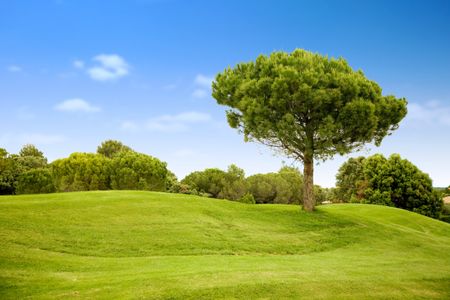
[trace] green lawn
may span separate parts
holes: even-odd
[[[337,205],[321,206],[314,214],[303,213],[298,206],[278,205],[248,205],[228,201],[173,194],[144,192],[110,191],[0,197],[0,299],[38,298],[43,299],[112,299],[133,298],[208,299],[212,298],[265,299],[315,298],[322,299],[450,299],[450,224],[398,209],[371,205]]]

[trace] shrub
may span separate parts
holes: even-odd
[[[18,194],[27,194],[50,193],[55,192],[56,188],[53,182],[52,174],[50,170],[41,168],[42,169],[33,169],[25,172],[19,175],[17,183],[16,192]]]

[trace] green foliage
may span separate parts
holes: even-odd
[[[37,149],[34,145],[30,144],[27,144],[23,146],[19,152],[19,156],[23,157],[30,156],[44,158],[43,152]]]
[[[19,174],[19,167],[15,159],[9,155],[6,149],[0,148],[0,195],[10,194],[14,194],[17,177]]]
[[[298,169],[287,167],[282,167],[278,173],[257,174],[247,178],[248,190],[254,196],[256,203],[268,203],[291,204],[301,204],[303,192],[302,187],[303,178]]]
[[[109,188],[109,175],[111,164],[111,160],[102,155],[91,153],[72,153],[69,157],[57,160],[51,163],[51,167],[57,191],[67,192],[72,191],[105,190]]]
[[[218,198],[220,194],[224,188],[225,182],[226,172],[216,168],[209,168],[202,171],[196,171],[186,176],[181,182],[182,184],[186,184],[190,186],[192,190],[195,190],[199,192],[211,194],[211,197]]]
[[[47,167],[47,161],[42,152],[33,145],[29,144],[23,146],[18,155],[14,154],[9,155],[5,149],[0,148],[0,194],[30,193],[41,190],[46,193],[52,190],[46,183],[46,171],[39,170]],[[41,183],[45,186],[39,187],[37,182],[33,183],[33,179]],[[28,188],[23,185],[28,182],[31,186]]]
[[[350,159],[341,166],[337,175],[337,184],[338,194],[344,202],[346,196],[348,201],[385,205],[392,206],[420,213],[431,217],[438,218],[442,209],[442,200],[438,193],[433,191],[432,182],[429,176],[421,171],[414,165],[406,159],[402,159],[398,154],[391,155],[388,159],[380,154],[377,154],[367,158]]]
[[[365,159],[364,157],[360,157],[356,158],[351,158],[340,167],[336,176],[336,198],[342,202],[360,202],[364,195],[364,191],[367,185],[367,181],[365,179],[363,171],[363,163]]]
[[[46,168],[41,168],[37,169],[33,169],[26,171],[18,176],[16,191],[17,194],[31,194],[48,193],[52,193],[56,191],[53,181],[52,174],[50,170]]]
[[[119,153],[123,151],[132,151],[132,149],[127,146],[122,144],[120,141],[112,140],[109,140],[102,142],[100,146],[98,146],[97,151],[97,153],[109,158],[112,158]]]
[[[354,71],[343,58],[335,59],[298,49],[291,53],[274,52],[269,56],[260,55],[254,62],[242,63],[233,68],[228,68],[218,75],[212,85],[213,90],[212,94],[219,104],[228,106],[227,116],[230,126],[237,129],[243,134],[246,141],[256,141],[274,148],[302,162],[311,169],[305,175],[305,189],[312,189],[312,167],[314,159],[328,159],[337,153],[344,154],[360,148],[366,143],[371,142],[379,145],[384,137],[395,129],[406,114],[406,99],[398,99],[393,96],[383,96],[381,88],[374,82],[367,79],[362,71]],[[314,206],[312,195],[309,191],[305,196],[305,208],[309,210]]]
[[[256,202],[252,194],[251,193],[248,193],[244,194],[239,200],[238,198],[238,202],[249,204],[255,204]]]
[[[110,168],[111,188],[114,189],[142,190],[161,191],[166,191],[167,180],[168,171],[165,163],[151,156],[131,151],[123,151],[115,154],[111,161]]]

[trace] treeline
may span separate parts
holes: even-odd
[[[303,204],[303,174],[296,168],[284,166],[278,172],[245,176],[244,170],[231,164],[226,171],[215,168],[192,172],[180,181],[176,177],[167,167],[167,164],[154,157],[136,151],[118,141],[109,140],[102,143],[97,149],[97,153],[72,153],[69,157],[56,160],[49,164],[42,152],[32,145],[25,145],[18,154],[10,154],[4,149],[0,148],[0,194],[22,194],[102,190],[138,190],[161,191],[197,195],[249,203]],[[314,195],[317,204],[331,202],[370,203],[397,207],[449,222],[450,218],[450,208],[444,207],[442,199],[450,190],[437,191],[433,188],[431,178],[410,162],[396,154],[386,158],[379,154],[368,157],[351,158],[341,166],[336,176],[336,188],[324,188],[314,185]]]
[[[230,165],[227,171],[213,168],[193,172],[180,181],[176,177],[167,167],[166,163],[146,154],[139,153],[118,141],[109,140],[102,143],[97,149],[97,153],[72,153],[69,157],[56,160],[49,164],[41,151],[32,145],[25,145],[18,154],[8,154],[5,149],[0,149],[0,194],[24,194],[99,190],[138,190],[161,191],[190,194],[249,203],[268,203],[301,204],[303,197],[303,176],[298,169],[285,166],[276,173],[258,174],[246,177],[244,171],[235,165]],[[331,190],[315,186],[315,196],[318,203],[331,199]]]
[[[276,173],[258,174],[247,177],[245,175],[244,170],[233,164],[225,171],[215,168],[210,168],[203,171],[197,171],[188,175],[180,182],[175,184],[171,189],[175,192],[180,193],[201,195],[215,198],[232,200],[247,203],[252,203],[301,204],[303,199],[303,176],[300,171],[296,168],[284,166]],[[315,188],[315,195],[317,203],[329,200],[330,190],[321,187],[317,185]]]
[[[0,194],[20,194],[43,193],[98,190],[119,189],[165,191],[170,188],[172,175],[165,162],[151,156],[137,152],[117,141],[110,140],[102,143],[98,148],[96,153],[72,153],[69,157],[56,160],[49,164],[41,151],[32,145],[25,145],[18,154],[8,154],[6,150],[0,148]]]

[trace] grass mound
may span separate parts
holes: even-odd
[[[364,298],[433,299],[450,298],[450,225],[413,213],[393,208],[370,205],[334,205],[319,207],[316,213],[303,213],[297,206],[279,205],[246,205],[241,203],[174,194],[124,191],[110,191],[0,197],[0,299],[33,297],[46,299],[63,298],[193,298],[328,298],[333,299]]]

